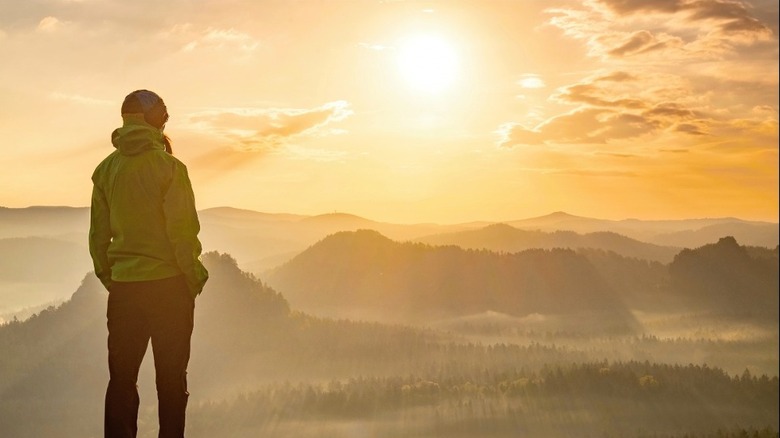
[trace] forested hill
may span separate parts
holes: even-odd
[[[716,340],[664,340],[654,337],[596,337],[591,344],[585,334],[576,338],[576,349],[554,345],[555,333],[539,335],[546,343],[478,344],[415,328],[311,317],[294,309],[280,293],[239,269],[235,260],[226,254],[206,253],[203,260],[212,275],[202,296],[197,299],[192,355],[188,375],[190,392],[187,436],[209,438],[217,436],[311,437],[355,435],[506,438],[520,436],[767,437],[778,436],[776,336],[740,342]],[[101,436],[103,401],[107,380],[105,311],[107,294],[91,273],[68,301],[29,318],[0,325],[0,436],[12,438],[61,438]],[[499,276],[516,268],[513,264],[518,256],[539,272],[540,277],[525,277],[528,290],[546,290],[547,282],[558,281],[557,286],[571,288],[574,280],[554,280],[562,265],[569,266],[573,279],[597,278],[585,257],[568,250],[535,250],[511,256],[457,248],[395,243],[373,232],[337,234],[315,246],[337,243],[346,255],[339,262],[374,263],[414,273],[418,267],[397,261],[413,256],[421,267],[443,266],[442,276],[410,277],[425,280],[459,277],[454,271],[472,269],[467,276],[489,270],[495,275],[491,288],[509,278]],[[148,355],[140,374],[141,407],[139,436],[156,436],[157,417],[153,370]],[[622,272],[645,265],[653,274],[659,265],[633,259]],[[608,265],[616,255],[603,253],[601,264]],[[729,374],[706,364],[728,364]],[[771,375],[750,374],[757,364]],[[746,249],[749,256],[763,258],[768,254]],[[323,277],[323,269],[300,274]],[[461,262],[442,265],[442,258]],[[604,305],[616,302],[604,294]]]
[[[609,315],[611,323],[618,321],[626,330],[633,326],[633,320],[625,305],[586,257],[567,249],[536,249],[510,254],[464,249],[453,246],[431,246],[419,243],[395,242],[374,231],[363,230],[354,232],[340,232],[325,238],[275,271],[268,279],[269,283],[287,297],[294,307],[304,309],[349,309],[364,316],[397,321],[424,320],[461,316],[496,310],[516,317],[534,314],[581,314],[585,312],[602,312]]]
[[[779,303],[778,296],[780,288],[778,262],[778,248],[771,250],[765,248],[740,246],[733,237],[724,237],[716,243],[693,249],[685,249],[679,253],[669,267],[673,289],[676,294],[685,298],[692,307],[702,309],[760,314],[774,319],[776,324]]]
[[[559,231],[547,232],[536,230],[522,230],[506,224],[494,224],[480,229],[433,235],[415,239],[419,242],[434,245],[454,245],[470,249],[486,249],[499,252],[516,252],[539,248],[543,249],[564,248],[576,249],[581,248],[599,249],[613,252],[627,257],[644,259],[668,264],[681,249],[669,246],[661,246],[643,242],[612,232],[594,232],[582,234],[571,231]]]
[[[234,396],[241,392],[269,382],[310,378],[316,380],[345,378],[370,370],[377,375],[410,373],[414,364],[409,361],[409,356],[425,352],[433,338],[414,329],[367,323],[323,320],[292,311],[283,297],[251,275],[241,271],[231,256],[209,252],[203,258],[211,276],[202,295],[197,300],[189,376],[191,403],[201,403],[211,399]],[[106,343],[106,292],[93,274],[88,274],[70,300],[57,307],[51,307],[23,321],[14,321],[0,325],[0,435],[12,437],[52,437],[99,436],[102,425],[102,403],[108,378]],[[155,404],[153,369],[148,356],[141,370],[142,413]]]
[[[324,314],[406,322],[428,321],[439,318],[449,318],[495,311],[514,316],[541,315],[581,315],[597,311],[611,317],[601,320],[613,325],[617,319],[630,328],[632,320],[625,310],[677,312],[708,312],[750,318],[752,311],[776,316],[778,305],[778,249],[741,246],[730,236],[714,244],[683,250],[669,265],[623,256],[611,251],[587,248],[577,249],[530,249],[513,254],[389,240],[374,230],[334,233],[272,272],[267,281],[285,296],[294,307]]]

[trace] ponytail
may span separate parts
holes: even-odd
[[[166,136],[168,135],[163,134],[163,142],[165,147],[165,151],[170,154],[173,155],[170,137]]]

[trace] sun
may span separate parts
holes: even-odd
[[[397,62],[400,73],[405,82],[416,91],[435,93],[451,88],[457,77],[459,60],[455,49],[450,43],[441,37],[430,35],[419,35],[403,39],[399,45]]]

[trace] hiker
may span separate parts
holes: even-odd
[[[163,131],[168,118],[166,105],[156,93],[146,90],[136,90],[126,97],[121,108],[123,125],[112,133],[113,152],[98,165],[93,174],[89,247],[96,275],[109,292],[107,309],[109,381],[105,399],[104,435],[113,438],[136,437],[139,400],[137,385],[139,369],[150,339],[152,344],[157,386],[160,438],[183,437],[188,396],[186,375],[193,324],[195,297],[200,294],[208,278],[208,273],[200,260],[202,247],[197,235],[200,228],[191,185],[185,165],[173,156],[170,141]]]

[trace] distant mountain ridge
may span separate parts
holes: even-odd
[[[611,220],[583,217],[560,211],[538,217],[506,221],[479,221],[455,224],[420,223],[416,224],[397,224],[377,221],[344,212],[315,215],[303,215],[283,213],[268,213],[231,207],[215,207],[199,210],[204,233],[208,233],[210,225],[255,232],[264,227],[268,228],[279,238],[279,232],[313,234],[318,236],[310,244],[333,232],[354,230],[358,228],[374,229],[391,238],[403,240],[420,238],[434,234],[483,228],[489,225],[502,223],[518,229],[545,231],[571,231],[579,233],[612,232],[644,242],[658,245],[690,248],[716,242],[719,238],[731,235],[743,244],[773,248],[780,243],[780,235],[778,223],[744,220],[732,217],[671,220],[647,220],[633,219]],[[0,238],[36,236],[56,236],[78,233],[85,234],[89,224],[89,207],[39,206],[20,208],[0,207]]]
[[[431,223],[401,224],[381,222],[342,212],[313,215],[301,215],[282,213],[266,213],[229,207],[200,209],[201,237],[204,250],[231,253],[244,269],[260,276],[286,262],[326,236],[339,232],[372,229],[396,241],[411,241],[432,236],[471,231],[479,234],[479,229],[498,224],[489,222],[476,222],[444,225]],[[558,233],[548,239],[559,241],[553,246],[572,247],[591,245],[629,256],[669,262],[670,248],[693,248],[717,242],[721,237],[732,236],[741,244],[774,248],[778,246],[778,224],[746,221],[731,218],[649,221],[631,219],[612,221],[576,216],[561,211],[541,217],[505,222],[507,226],[528,232]],[[93,268],[85,250],[89,225],[89,207],[76,207],[39,206],[23,208],[0,207],[0,239],[27,238],[44,238],[73,243],[67,265],[72,267],[76,279]],[[45,302],[35,298],[35,294],[21,293],[36,285],[14,283],[0,275],[0,295],[17,294],[21,299],[13,308],[36,306],[48,301],[66,299],[65,295],[47,296]],[[52,254],[60,255],[63,245],[56,245],[57,252],[49,254],[40,247],[34,255],[31,247],[26,258],[35,261],[38,269],[54,272],[66,265],[50,266]],[[506,248],[500,243],[482,243],[475,241],[471,245],[476,248],[486,247],[501,251],[516,251],[529,245]],[[12,254],[0,253],[0,273],[12,271]],[[617,233],[578,237],[570,233],[589,235],[595,233]],[[73,284],[61,288],[62,294],[72,290]],[[547,247],[548,243],[541,242],[538,246]],[[626,237],[640,242],[628,242]],[[4,314],[14,309],[0,310]]]
[[[613,220],[599,219],[576,216],[563,212],[557,212],[539,217],[505,222],[510,226],[521,229],[547,231],[563,230],[584,233],[603,231],[609,231],[648,243],[666,246],[693,248],[716,242],[720,237],[734,236],[741,244],[773,248],[780,243],[780,231],[777,223],[744,220],[731,217],[669,220],[647,220],[633,219]],[[708,228],[710,232],[699,232]]]
[[[469,249],[484,249],[500,252],[517,252],[535,248],[547,249],[558,248],[569,248],[573,249],[584,248],[600,249],[614,252],[624,256],[638,258],[665,263],[670,263],[681,248],[673,247],[667,247],[646,243],[620,235],[614,232],[604,231],[581,234],[571,231],[557,231],[547,232],[536,230],[527,230],[519,229],[507,224],[494,224],[483,228],[429,236],[415,239],[419,242],[435,245],[454,245]]]

